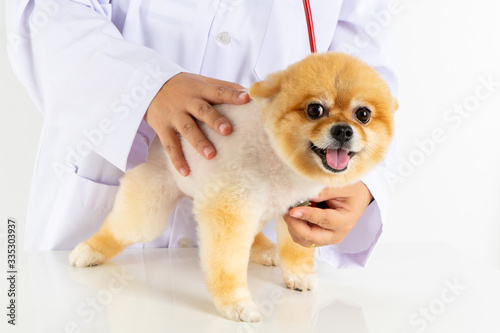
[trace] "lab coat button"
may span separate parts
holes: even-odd
[[[225,46],[231,43],[231,36],[226,32],[221,32],[223,33],[219,33],[216,38],[218,43],[223,46]]]
[[[191,239],[189,238],[181,238],[178,242],[178,246],[181,248],[187,248],[191,247],[192,243]]]

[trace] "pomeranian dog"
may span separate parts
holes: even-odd
[[[382,161],[392,138],[394,113],[398,107],[397,101],[393,98],[387,84],[375,70],[361,61],[348,55],[339,53],[312,54],[282,71],[272,74],[265,80],[254,83],[249,90],[252,101],[244,105],[218,105],[216,109],[232,123],[233,131],[228,137],[222,137],[200,122],[200,128],[217,149],[217,155],[209,162],[181,137],[183,150],[191,169],[190,177],[183,177],[176,172],[157,137],[152,144],[147,162],[127,172],[123,178],[112,210],[96,234],[76,247],[70,255],[70,263],[76,267],[94,266],[105,262],[133,243],[150,241],[159,236],[166,227],[168,217],[180,198],[186,196],[193,199],[193,208],[198,227],[200,260],[208,289],[218,310],[229,319],[249,322],[258,321],[262,318],[258,306],[252,301],[247,282],[247,269],[249,260],[266,265],[275,265],[279,259],[285,285],[294,290],[313,290],[317,280],[314,271],[314,249],[306,248],[294,243],[282,218],[292,206],[316,196],[326,187],[337,187],[352,184]],[[269,220],[277,220],[277,247],[260,232]]]

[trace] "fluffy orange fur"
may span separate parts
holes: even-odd
[[[285,286],[297,290],[313,290],[316,284],[314,272],[314,249],[305,248],[293,242],[286,225],[280,217],[297,201],[310,199],[327,186],[342,186],[355,182],[382,160],[389,145],[393,131],[393,115],[398,103],[391,95],[388,86],[375,70],[359,60],[345,54],[329,53],[312,55],[283,71],[270,75],[266,80],[253,84],[249,92],[255,101],[241,106],[217,106],[218,110],[234,124],[234,132],[229,136],[223,138],[209,131],[205,125],[199,125],[216,147],[218,154],[212,161],[206,161],[183,140],[183,150],[192,168],[192,174],[184,179],[174,170],[159,140],[155,139],[151,146],[148,161],[127,173],[123,179],[113,209],[99,231],[91,238],[77,246],[70,256],[71,265],[80,267],[96,265],[105,262],[135,242],[147,242],[160,235],[165,228],[169,214],[183,195],[194,199],[194,211],[198,226],[201,265],[204,271],[207,286],[219,311],[227,318],[249,322],[261,320],[261,314],[256,304],[252,302],[247,283],[247,266],[249,260],[266,265],[281,265]],[[350,125],[354,133],[356,150],[345,170],[337,172],[329,170],[312,146],[329,149],[333,126],[338,124]],[[277,218],[278,248],[261,233],[264,221]],[[327,114],[317,119],[310,119],[306,111],[310,103],[320,103]],[[355,113],[361,106],[371,109],[371,120],[364,124],[356,119]]]
[[[262,265],[269,266],[277,266],[279,261],[277,254],[275,250],[275,245],[261,232],[256,235],[252,244],[250,255],[250,262]]]
[[[393,115],[398,107],[398,102],[392,96],[388,85],[374,69],[358,59],[343,53],[312,54],[300,62],[292,65],[284,71],[275,73],[269,76],[268,80],[254,83],[249,91],[252,98],[270,100],[263,105],[265,121],[271,130],[273,141],[278,147],[277,151],[281,152],[281,156],[302,173],[323,183],[327,183],[331,186],[344,186],[358,180],[368,171],[382,161],[393,135],[394,119]],[[349,169],[340,177],[332,177],[310,157],[310,141],[315,141],[330,130],[332,123],[343,123],[351,125],[358,133],[366,147],[349,164]],[[310,102],[319,102],[328,108],[328,116],[315,121],[310,121],[304,111]],[[369,106],[373,114],[369,124],[363,125],[354,119],[353,108],[357,105]]]
[[[246,287],[247,282],[246,267],[248,263],[253,237],[257,232],[257,226],[250,221],[255,218],[251,212],[240,209],[246,205],[235,197],[229,184],[226,186],[222,186],[223,190],[215,194],[213,200],[199,205],[195,204],[194,210],[201,237],[199,242],[201,263],[205,272],[207,287],[211,293],[218,308],[223,312],[226,305],[238,303],[244,301],[250,301],[250,295]]]

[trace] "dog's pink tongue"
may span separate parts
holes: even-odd
[[[346,168],[349,162],[350,158],[347,151],[343,149],[327,149],[326,157],[328,165],[333,169],[338,170],[342,170]]]

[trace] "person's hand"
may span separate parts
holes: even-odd
[[[226,119],[211,106],[215,104],[246,104],[250,99],[248,93],[238,90],[244,88],[237,84],[188,73],[179,73],[166,82],[152,101],[146,112],[144,119],[157,133],[162,144],[166,150],[172,163],[179,173],[186,177],[191,172],[182,151],[178,134],[182,135],[199,153],[207,159],[215,157],[215,149],[198,127],[195,119],[205,123],[216,132],[224,136],[231,133],[231,126],[228,120]]]
[[[322,208],[316,207],[296,207],[290,210],[289,214],[284,216],[284,221],[288,224],[288,229],[294,241],[299,244],[305,247],[330,245],[340,243],[354,227],[366,208],[370,203],[372,196],[368,189],[361,181],[355,184],[340,188],[327,188],[317,197],[310,201],[320,202],[328,207]]]

